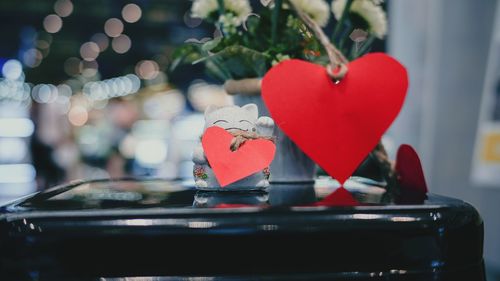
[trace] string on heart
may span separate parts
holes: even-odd
[[[264,139],[269,140],[273,142],[275,141],[275,137],[271,136],[262,136],[256,133],[243,131],[238,131],[236,132],[231,132],[231,133],[234,137],[231,143],[230,147],[231,151],[235,151],[248,140],[255,139]]]
[[[309,29],[311,29],[326,51],[330,61],[330,65],[326,67],[327,72],[332,79],[338,82],[347,74],[348,70],[347,64],[350,62],[347,59],[330,41],[319,25],[315,22],[305,13],[298,9],[291,0],[290,3],[299,16]],[[232,80],[233,79],[227,80],[224,84],[224,90],[230,95],[235,95],[237,94],[249,96],[256,96],[260,95],[262,78],[246,78],[248,79]]]
[[[347,67],[348,61],[346,57],[331,43],[329,39],[323,31],[322,28],[305,13],[296,6],[293,1],[289,1],[291,5],[298,15],[307,26],[311,29],[326,51],[330,61],[330,64],[327,68],[327,72],[335,81],[339,81],[345,76],[348,71]]]

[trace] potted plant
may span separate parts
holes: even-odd
[[[286,59],[296,58],[324,65],[331,65],[332,69],[338,68],[335,75],[343,75],[343,68],[349,61],[359,57],[368,52],[374,40],[384,38],[387,28],[386,15],[379,0],[334,0],[331,4],[324,0],[261,0],[259,4],[251,6],[249,0],[195,0],[191,8],[191,15],[213,24],[215,28],[214,37],[200,40],[193,40],[176,50],[174,54],[173,68],[182,63],[203,63],[210,75],[222,81],[228,94],[233,95],[235,103],[240,106],[249,103],[258,104],[260,115],[270,115],[260,96],[260,82],[265,73],[274,65]],[[275,129],[277,153],[271,166],[272,182],[311,182],[315,174],[315,164],[279,129]],[[328,36],[323,29],[328,26],[331,32]],[[387,167],[387,160],[378,161]]]

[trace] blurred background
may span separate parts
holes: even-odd
[[[189,16],[190,1],[168,0],[105,1],[37,0],[2,0],[0,7],[0,203],[71,180],[131,176],[190,178],[192,173],[191,152],[203,129],[203,111],[208,104],[226,105],[233,102],[218,82],[205,75],[201,65],[184,65],[171,72],[172,52],[187,40],[214,36],[214,27]],[[392,156],[401,143],[412,144],[421,156],[431,192],[459,198],[471,203],[478,208],[485,221],[485,256],[490,280],[500,280],[500,167],[500,104],[497,100],[500,96],[500,1],[434,0],[406,1],[386,1],[389,23],[387,40],[378,42],[374,48],[386,51],[397,58],[407,67],[410,77],[410,90],[402,112],[384,139]]]
[[[75,179],[82,179],[131,176],[190,177],[192,173],[190,157],[193,144],[197,141],[204,123],[201,113],[210,102],[221,105],[232,103],[221,88],[203,74],[203,69],[197,66],[182,66],[170,76],[169,70],[173,50],[190,38],[201,38],[213,32],[198,19],[190,18],[190,1],[73,1],[68,0],[44,1],[33,0],[24,2],[0,1],[0,66],[2,77],[0,81],[0,202]]]

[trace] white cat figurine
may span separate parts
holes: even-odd
[[[240,131],[255,133],[263,137],[272,137],[274,129],[274,121],[269,117],[258,117],[258,107],[254,104],[248,104],[241,107],[237,106],[227,106],[223,107],[209,106],[205,111],[205,125],[204,130],[213,126],[217,126],[222,128],[231,133],[236,133]],[[221,188],[213,172],[208,163],[201,144],[193,150],[193,160],[194,164],[193,172],[195,179],[195,184],[198,189],[205,190],[242,190],[265,189],[269,184],[269,168],[251,175],[227,186]]]

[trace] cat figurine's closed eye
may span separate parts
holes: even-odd
[[[237,106],[229,106],[221,107],[209,106],[205,111],[205,125],[204,130],[213,126],[218,126],[233,134],[244,133],[250,133],[262,137],[272,137],[274,129],[274,121],[269,117],[258,117],[258,107],[254,104],[248,104],[241,107]],[[207,160],[201,144],[193,150],[193,160],[194,164],[193,172],[195,179],[195,184],[198,189],[207,190],[216,190],[221,188]],[[266,188],[269,184],[269,179],[270,175],[269,168],[251,175],[227,186],[223,188],[224,190],[261,189]]]

